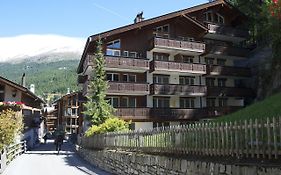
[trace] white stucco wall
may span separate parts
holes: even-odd
[[[135,130],[140,130],[141,129],[142,130],[146,130],[154,128],[153,127],[153,122],[135,122]]]

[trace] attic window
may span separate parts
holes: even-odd
[[[121,45],[120,39],[116,40],[115,40],[107,43],[107,48],[116,49],[120,49]]]
[[[155,28],[156,36],[168,38],[169,36],[169,30],[170,32],[169,26],[167,23],[166,25],[160,26]]]
[[[4,96],[5,90],[4,92],[5,86],[0,84],[0,102],[3,102],[4,100]]]
[[[207,11],[209,12],[205,12],[204,15],[204,19],[209,22],[212,22],[220,24],[224,24],[224,17],[218,13],[214,13],[211,11]]]

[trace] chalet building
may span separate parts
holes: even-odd
[[[250,51],[246,46],[249,33],[245,26],[247,19],[243,14],[226,1],[221,0],[211,2],[150,19],[144,21],[142,14],[138,14],[133,24],[111,30],[88,37],[77,71],[78,81],[83,86],[83,95],[87,95],[87,89],[94,64],[93,59],[97,40],[101,37],[106,64],[107,79],[109,83],[107,98],[112,105],[117,109],[116,115],[126,120],[132,120],[135,129],[156,127],[181,124],[189,121],[215,117],[233,112],[241,108],[255,96],[253,92],[246,84],[251,77],[251,70],[245,66],[241,67],[236,64],[246,59]]]
[[[34,147],[37,141],[42,137],[43,133],[44,127],[42,123],[41,111],[42,107],[45,102],[37,96],[32,91],[21,85],[15,83],[7,79],[0,76],[0,102],[1,102],[8,105],[13,104],[20,104],[21,106],[17,111],[23,115],[24,129],[24,136],[20,139],[27,140],[27,143],[28,147]],[[5,105],[2,105],[2,109],[3,107]],[[0,108],[0,113],[1,111],[1,106]]]
[[[59,99],[54,102],[55,106],[55,110],[53,112],[54,116],[56,119],[56,124],[57,124],[56,128],[63,128],[67,135],[81,133],[82,129],[82,125],[83,119],[81,113],[82,104],[85,100],[81,93],[77,92],[73,92],[75,93],[70,93],[63,96]]]

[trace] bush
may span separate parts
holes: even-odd
[[[14,140],[16,135],[21,131],[23,127],[22,116],[22,115],[16,112],[9,109],[8,110],[4,110],[0,112],[0,150],[2,150],[4,146],[13,143]]]
[[[94,135],[92,134],[97,134],[110,132],[121,131],[125,131],[129,130],[129,122],[127,122],[116,117],[115,117],[107,119],[104,123],[103,123],[97,126],[95,125],[91,126],[86,132],[85,135],[88,137]]]

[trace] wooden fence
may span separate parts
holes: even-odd
[[[218,123],[214,122],[190,124],[183,126],[176,126],[165,128],[159,128],[147,131],[134,131],[113,133],[99,134],[88,138],[84,137],[81,140],[82,147],[94,149],[119,149],[149,153],[171,154],[211,156],[229,156],[239,158],[251,158],[274,159],[280,158],[281,154],[281,117],[263,120],[253,120],[237,122],[224,122]]]
[[[4,171],[8,164],[18,156],[22,154],[26,151],[26,141],[23,141],[9,146],[4,149],[0,152],[0,174]]]

